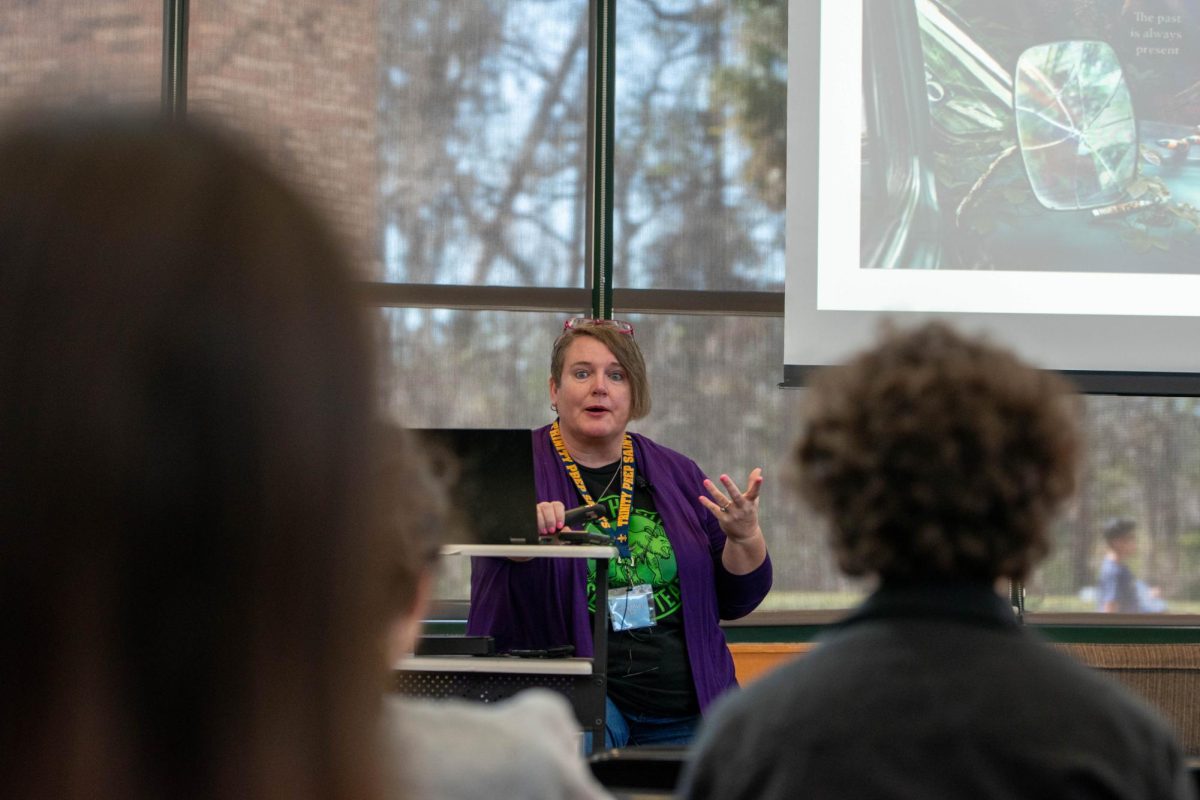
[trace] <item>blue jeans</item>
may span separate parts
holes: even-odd
[[[611,699],[606,698],[606,723],[605,742],[606,748],[612,748],[643,745],[689,745],[692,741],[701,720],[699,715],[680,717],[664,717],[646,714],[621,712]]]

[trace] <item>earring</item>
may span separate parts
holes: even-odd
[[[558,413],[557,405],[553,403],[550,406],[553,412]]]

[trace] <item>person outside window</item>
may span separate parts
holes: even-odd
[[[1105,522],[1103,529],[1106,551],[1099,573],[1097,602],[1099,611],[1106,613],[1151,613],[1165,611],[1165,604],[1157,587],[1149,587],[1142,581],[1136,579],[1129,563],[1136,553],[1138,541],[1137,536],[1137,524],[1129,518],[1113,518]]]

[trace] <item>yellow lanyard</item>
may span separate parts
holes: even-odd
[[[631,437],[626,432],[622,446],[622,477],[617,519],[615,529],[604,516],[598,520],[599,525],[610,533],[622,558],[630,558],[628,538],[629,522],[631,516],[634,481],[634,449]],[[557,419],[550,428],[550,438],[567,472],[580,494],[585,504],[591,505],[595,502],[589,494],[578,467],[569,454],[562,436]]]

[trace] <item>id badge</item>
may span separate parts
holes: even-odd
[[[615,589],[610,591],[607,599],[611,622],[614,631],[623,631],[650,627],[656,625],[656,615],[653,600],[653,588],[647,584],[641,584],[632,587]]]

